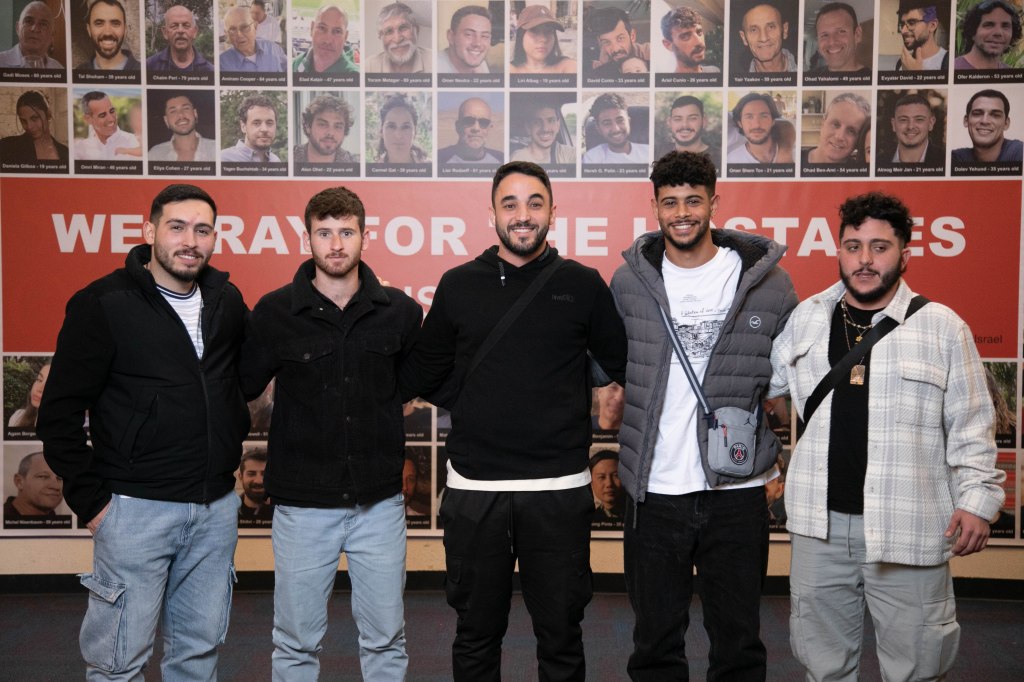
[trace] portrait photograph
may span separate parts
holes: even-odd
[[[65,0],[13,0],[0,9],[0,24],[11,28],[0,33],[0,82],[25,82],[25,75],[30,73],[30,80],[37,82],[66,82],[67,66],[66,36],[67,10]]]
[[[3,360],[3,392],[4,402],[3,417],[5,426],[4,440],[13,440],[36,439],[36,422],[38,411],[49,373],[52,356],[5,356]]]
[[[949,0],[880,0],[878,59],[879,84],[947,83],[949,67],[952,58],[949,51],[950,41],[950,9]]]
[[[851,0],[840,5],[822,0],[808,0],[804,5],[803,48],[803,85],[840,86],[872,84],[874,57],[873,35],[875,21],[873,0]]]
[[[405,449],[405,457],[403,462],[402,489],[405,505],[406,525],[407,529],[429,529],[432,515],[431,504],[432,496],[431,445],[407,445]]]
[[[586,60],[585,54],[580,53],[581,26],[577,3],[558,3],[554,9],[542,4],[529,5],[510,10],[510,23],[514,15],[515,26],[510,28],[509,65],[509,84],[513,87],[533,87],[552,88],[576,86],[580,60]],[[587,16],[588,3],[584,2],[584,22]]]
[[[985,361],[986,384],[995,409],[996,445],[1001,448],[1012,448],[1017,441],[1017,364],[1013,362]]]
[[[72,149],[76,174],[114,173],[139,176],[142,172],[142,161],[144,149],[144,122],[142,108],[142,93],[139,87],[130,87],[94,89],[79,84],[72,89],[74,97],[74,113],[73,124],[74,138]]]
[[[264,475],[268,459],[267,443],[263,442],[243,442],[242,453],[236,475],[235,494],[239,496],[240,504],[238,510],[238,529],[262,529],[265,533],[244,533],[247,534],[265,534],[271,530],[274,510],[272,501],[265,490]]]
[[[793,177],[795,173],[797,153],[797,94],[795,90],[754,90],[748,91],[733,89],[728,92],[727,140],[726,163],[730,177]]]
[[[583,4],[582,31],[580,47],[584,87],[608,88],[633,87],[642,88],[650,85],[652,42],[651,4],[647,3],[628,2],[617,0],[585,0]]]
[[[876,176],[944,176],[946,166],[946,118],[948,91],[945,87],[901,90],[882,90],[878,91],[876,142],[878,151],[875,160]]]
[[[486,88],[503,86],[507,46],[504,14],[505,4],[502,0],[440,0],[437,4],[437,22],[435,39],[437,47],[436,67],[439,87],[479,87]]]
[[[147,100],[147,118],[148,166],[150,174],[163,175],[185,173],[215,175],[218,152],[215,110],[216,95],[213,89],[177,89],[173,90],[150,88],[146,91]]]
[[[359,93],[351,90],[312,90],[302,89],[293,91],[292,127],[295,131],[295,144],[292,151],[292,160],[295,176],[335,176],[350,177],[360,175],[360,140],[362,125]]]
[[[594,499],[594,509],[591,524],[592,531],[622,531],[627,503],[627,495],[618,474],[619,456],[619,447],[617,442],[591,445],[588,464],[591,476],[591,488]]]
[[[147,82],[152,84],[212,85],[214,81],[214,57],[216,53],[214,35],[214,9],[209,0],[167,0],[160,4],[149,2],[145,3],[145,34],[147,50],[146,59]]]
[[[801,97],[800,172],[803,177],[868,177],[870,162],[869,149],[873,115],[872,94],[869,90],[852,91],[804,89]]]
[[[393,92],[367,92],[365,99],[366,174],[370,177],[430,177],[433,165],[432,97],[429,91]]]
[[[66,87],[22,87],[18,88],[4,88],[0,93],[1,105],[0,112],[0,171],[14,173],[65,174],[69,172],[69,148],[67,136],[68,105]]]
[[[140,24],[140,0],[92,0],[88,2],[71,2],[69,16],[71,47],[70,61],[74,66],[72,74],[74,83],[119,84],[137,84],[141,82],[141,61],[144,57],[141,48],[141,41],[144,31]]]
[[[579,109],[582,120],[581,169],[583,177],[647,177],[651,163],[650,132],[649,128],[650,112],[650,97],[648,91],[594,92],[585,92]]]
[[[45,460],[40,443],[5,443],[3,447],[3,529],[33,531],[70,529],[72,512],[63,498],[63,480],[54,473]]]
[[[577,158],[575,140],[577,105],[575,92],[553,92],[537,93],[513,92],[509,94],[510,104],[509,143],[509,160],[531,161],[540,165],[553,177],[575,177]]]
[[[1024,43],[1022,39],[1022,15],[1020,3],[1009,0],[959,0],[956,5],[956,35],[954,69],[954,78],[957,83],[1021,82],[1024,77]]]
[[[1024,88],[1019,84],[994,86],[990,84],[974,87],[960,87],[952,89],[950,94],[948,138],[951,151],[951,175],[978,176],[992,175],[1021,177],[1024,154],[1024,106]]]
[[[438,92],[437,144],[438,148],[438,175],[442,177],[472,177],[491,178],[494,172],[505,160],[504,145],[506,126],[503,93],[494,91]]]
[[[685,86],[712,87],[721,85],[725,43],[724,4],[717,0],[699,3],[686,0],[654,0],[651,4],[651,27],[652,33],[651,66],[655,74],[655,86]]]
[[[660,90],[655,92],[655,119],[653,137],[654,159],[659,159],[670,151],[687,151],[707,154],[713,162],[720,177],[722,166],[722,131],[723,125],[722,98],[719,91],[709,90],[664,91]]]
[[[218,45],[217,56],[220,72],[220,84],[225,85],[287,85],[288,58],[284,43],[284,0],[217,0],[217,35]]]
[[[398,3],[387,0],[368,0],[363,4],[365,33],[364,39],[366,87],[428,87],[432,85],[435,61],[433,5],[425,0],[408,0]]]
[[[220,108],[219,135],[221,175],[287,175],[288,150],[288,93],[283,91],[224,90],[220,90]]]
[[[796,85],[799,68],[799,5],[797,0],[744,0],[731,4],[731,17],[728,38],[730,61],[730,86],[740,86],[765,85],[779,87]]]
[[[362,33],[362,17],[360,3],[356,0],[293,0],[288,25],[288,50],[294,86],[306,86],[359,87]]]
[[[1006,475],[1003,485],[1005,500],[996,517],[989,522],[990,532],[990,538],[1014,538],[1016,534],[1016,528],[1019,500],[1015,476],[1016,452],[998,452],[996,463],[997,469],[1004,471]]]

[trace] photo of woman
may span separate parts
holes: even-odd
[[[69,151],[67,146],[54,138],[52,132],[52,110],[46,97],[41,91],[29,90],[17,98],[15,112],[19,123],[24,132],[20,135],[6,137],[0,140],[0,163],[25,163],[30,164],[42,161],[54,161],[67,164],[69,160]]]
[[[421,148],[415,144],[415,140],[419,117],[414,105],[402,95],[394,95],[386,100],[380,111],[380,137],[377,147],[377,163],[386,164],[395,164],[426,163],[430,160],[428,154]]]
[[[539,5],[529,5],[520,14],[509,72],[513,74],[557,74],[568,73],[575,74],[577,70],[577,61],[562,54],[557,33],[565,30],[561,23],[553,16],[547,7]]]

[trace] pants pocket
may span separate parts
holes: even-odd
[[[926,680],[940,679],[951,669],[957,654],[960,635],[960,627],[956,620],[955,597],[950,597],[923,604],[923,619],[918,646],[918,668],[916,679]]]
[[[455,557],[446,557],[445,591],[447,603],[458,612],[462,612],[467,608],[469,596],[469,590],[462,583],[462,562],[461,558]]]
[[[88,608],[80,633],[80,645],[83,657],[89,665],[107,671],[116,671],[121,669],[125,662],[128,636],[125,609],[126,585],[107,580],[94,574],[80,574],[80,582],[90,592]]]
[[[582,612],[592,599],[593,591],[593,576],[590,561],[590,553],[588,549],[572,553],[570,558],[571,568],[569,575],[570,584],[568,585],[569,595],[569,609]]]

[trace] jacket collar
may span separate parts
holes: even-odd
[[[878,323],[881,314],[892,318],[901,325],[905,320],[908,308],[912,300],[916,295],[901,276],[897,290],[887,306],[874,315],[872,323]],[[819,298],[826,303],[830,313],[845,294],[847,290],[843,282],[839,281],[832,286],[816,295],[815,298]]]
[[[307,309],[319,308],[323,299],[313,286],[312,281],[315,274],[315,264],[311,258],[300,265],[293,279],[293,285],[291,293],[291,314],[296,315]],[[367,301],[371,304],[382,305],[390,305],[390,298],[376,276],[366,263],[360,261],[358,268],[360,287],[351,302]]]
[[[766,272],[780,261],[787,248],[765,237],[735,230],[712,228],[711,233],[712,242],[717,246],[731,248],[739,255],[744,273],[756,266],[760,267]],[[649,262],[660,276],[665,249],[663,233],[655,231],[640,236],[629,249],[623,252],[624,259],[635,266],[640,256]]]

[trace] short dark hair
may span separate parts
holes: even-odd
[[[332,111],[341,115],[345,121],[345,134],[348,135],[353,124],[353,118],[351,108],[345,100],[331,95],[319,95],[310,101],[302,112],[302,125],[304,133],[308,135],[313,121],[315,117],[325,111]]]
[[[543,184],[548,193],[548,199],[553,202],[553,194],[550,180],[545,170],[537,164],[527,161],[511,161],[498,168],[492,181],[492,206],[495,205],[495,197],[499,184],[508,176],[514,174],[521,174],[536,178]]]
[[[313,196],[306,205],[304,216],[304,220],[307,232],[311,233],[313,219],[321,220],[328,217],[335,218],[356,217],[361,231],[365,231],[365,208],[361,200],[354,192],[343,186],[324,189]]]
[[[599,114],[603,111],[612,109],[617,110],[628,110],[627,104],[622,96],[616,93],[604,93],[597,97],[590,108],[589,112],[590,116],[596,120]]]
[[[257,106],[272,109],[275,113],[275,121],[278,115],[277,108],[273,100],[268,96],[261,94],[247,95],[240,103],[237,111],[239,123],[247,123],[248,111],[252,108]]]
[[[1004,106],[1004,113],[1008,118],[1010,114],[1010,103],[1005,94],[997,90],[991,89],[984,89],[974,94],[969,100],[966,106],[965,116],[970,114],[971,110],[976,99],[983,97],[990,98],[996,98],[1001,100]]]
[[[91,116],[90,103],[94,101],[99,101],[109,96],[106,93],[101,91],[91,91],[82,96],[80,103],[80,108],[83,116]]]
[[[241,457],[239,468],[240,473],[244,473],[246,467],[246,463],[250,461],[256,461],[266,463],[268,459],[267,449],[264,447],[253,447],[249,448],[245,448]]]
[[[597,451],[590,456],[588,464],[589,469],[592,471],[599,462],[606,460],[614,460],[615,462],[619,462],[619,454],[617,451],[610,449],[604,449]]]
[[[91,19],[91,13],[94,7],[100,4],[116,7],[122,12],[122,17],[126,19],[126,10],[120,0],[90,0],[85,18],[85,21],[87,25]]]
[[[468,16],[473,15],[480,16],[487,19],[493,25],[493,19],[489,10],[485,7],[474,5],[468,5],[459,8],[453,13],[450,24],[450,28],[452,32],[456,32],[462,19]]]
[[[911,93],[902,96],[896,101],[893,107],[893,116],[899,107],[910,105],[922,105],[926,107],[931,111],[932,109],[930,102],[922,95],[915,93]]]
[[[694,26],[702,26],[702,20],[699,14],[694,10],[688,7],[681,6],[673,9],[663,16],[660,23],[662,34],[665,40],[672,41],[672,30],[675,28],[690,28]]]
[[[604,7],[593,10],[589,19],[587,27],[591,34],[598,36],[611,31],[615,29],[619,22],[623,23],[626,30],[629,31],[632,29],[628,13],[622,9],[617,7]]]
[[[939,20],[936,5],[912,6],[904,6],[901,2],[901,6],[897,10],[897,17],[900,18],[912,11],[916,9],[920,10],[922,13],[922,20],[926,23]]]
[[[858,18],[855,9],[850,5],[844,2],[831,2],[820,7],[815,17],[815,30],[816,32],[820,17],[826,14],[840,11],[846,13],[852,20],[854,29],[859,25]]]
[[[380,109],[379,115],[380,125],[382,130],[387,116],[390,111],[396,108],[406,109],[412,119],[414,131],[414,136],[418,125],[418,113],[413,102],[406,98],[405,94],[395,94],[387,97]],[[382,133],[378,142],[377,149],[378,155],[384,156],[386,150]]]
[[[840,220],[839,235],[840,241],[847,226],[855,229],[859,228],[866,220],[871,219],[887,222],[893,229],[902,246],[906,246],[910,242],[913,220],[907,207],[897,197],[877,192],[871,192],[846,199],[839,209],[839,216]]]
[[[1008,51],[1020,41],[1022,34],[1022,23],[1021,16],[1018,10],[1005,0],[984,0],[967,11],[962,22],[962,36],[964,41],[965,53],[973,48],[975,35],[979,27],[983,17],[997,9],[1001,9],[1008,13],[1011,18],[1012,34],[1007,50]]]
[[[712,196],[715,192],[716,180],[716,168],[707,153],[683,152],[673,150],[664,155],[654,163],[650,177],[656,195],[660,188],[668,186],[681,186],[685,184],[705,187]]]
[[[149,221],[154,224],[159,223],[165,205],[191,200],[197,200],[205,202],[212,209],[214,220],[217,215],[217,207],[211,196],[201,188],[190,184],[172,184],[167,186],[156,195],[151,204]]]
[[[676,98],[672,103],[669,109],[670,113],[673,109],[691,105],[696,106],[699,110],[702,116],[704,115],[704,104],[700,99],[691,95],[684,95]]]
[[[250,6],[258,6],[262,9],[265,9],[266,5],[266,4],[265,0],[252,0],[250,4]]]
[[[742,116],[743,109],[750,103],[754,101],[761,101],[766,104],[773,120],[780,118],[778,108],[771,95],[764,93],[750,92],[743,96],[732,110],[732,118],[737,127],[741,129],[740,123]]]

